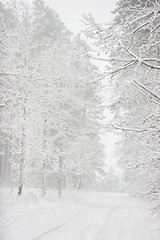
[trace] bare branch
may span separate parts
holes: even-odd
[[[159,24],[150,32],[152,33],[156,31],[160,26],[160,24]]]
[[[18,73],[0,73],[1,76],[16,76],[25,77],[29,77],[27,75],[23,75]]]
[[[131,34],[133,34],[145,26],[149,24],[149,22],[147,22],[139,26],[135,29],[133,30]]]
[[[148,17],[149,17],[154,14],[154,11],[153,11],[149,13],[140,17],[136,19],[132,22],[131,22],[130,26],[137,22],[138,21],[139,21]]]
[[[160,130],[156,129],[147,129],[133,128],[124,127],[116,126],[112,126],[112,128],[119,130],[133,132],[159,132]]]
[[[2,42],[3,41],[9,37],[7,36],[3,37],[0,41],[1,44]]]
[[[155,94],[144,86],[136,81],[134,78],[133,81],[135,83],[140,87],[149,93],[153,96],[160,101],[160,97]]]
[[[160,63],[160,59],[154,58],[144,58],[143,61],[154,61],[158,63]]]
[[[146,63],[147,62],[142,61],[141,63],[146,66],[151,68],[154,69],[160,70],[160,66],[158,66]]]
[[[104,76],[114,75],[115,74],[130,67],[134,65],[136,62],[136,60],[133,61],[123,67],[117,69],[113,71],[106,73],[104,73]]]

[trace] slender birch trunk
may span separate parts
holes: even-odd
[[[11,190],[12,192],[13,190],[13,156],[12,152],[13,146],[13,130],[11,127],[10,145],[10,176],[9,183]],[[13,121],[13,117],[11,112],[11,121]]]
[[[63,167],[62,165],[63,169],[62,170],[63,174],[62,178],[63,184],[63,190],[67,189],[66,188],[67,183],[66,181],[67,179],[66,178],[66,174],[65,165],[63,161]]]
[[[81,177],[79,177],[78,180],[77,189],[80,190],[81,188]]]
[[[24,99],[23,104],[23,120],[22,133],[21,148],[20,163],[20,171],[19,182],[18,191],[18,195],[19,197],[22,193],[24,181],[24,171],[25,155],[25,138],[26,138],[25,134],[26,126],[25,127],[26,123],[26,112],[25,103],[26,99]]]
[[[60,151],[59,164],[58,179],[57,192],[58,190],[57,194],[58,192],[58,198],[60,199],[62,194],[63,182],[63,158],[62,153],[63,151],[62,146],[62,142],[60,137]]]
[[[43,197],[46,193],[46,161],[45,157],[43,157],[42,168],[42,187],[41,185],[42,189],[41,196]],[[44,126],[43,141],[43,148],[44,154],[45,156],[46,148],[46,124],[47,120],[45,117]]]
[[[60,156],[59,161],[59,165],[58,180],[58,190],[57,188],[58,192],[58,197],[60,200],[62,193],[62,187],[63,183],[62,172],[62,167],[63,163],[62,156]]]
[[[41,195],[43,198],[46,193],[46,166],[45,161],[43,161],[42,170],[42,190]]]

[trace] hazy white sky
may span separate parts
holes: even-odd
[[[52,7],[60,16],[61,20],[65,23],[66,27],[73,32],[76,33],[80,32],[83,27],[83,23],[79,20],[82,20],[82,14],[85,13],[85,14],[90,13],[95,17],[98,22],[107,22],[111,21],[113,16],[112,17],[111,11],[114,10],[117,0],[46,0],[46,3]]]

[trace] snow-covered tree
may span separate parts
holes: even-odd
[[[41,187],[42,191],[42,196],[44,196],[48,185],[54,189],[57,188],[59,198],[64,186],[80,188],[80,182],[82,187],[88,187],[90,184],[90,180],[103,166],[103,147],[100,143],[99,133],[100,127],[98,120],[101,116],[101,111],[100,106],[101,102],[99,93],[100,89],[100,84],[96,84],[98,76],[96,68],[92,66],[87,57],[82,55],[78,49],[81,48],[88,48],[86,44],[78,38],[71,40],[70,38],[71,34],[60,21],[57,13],[51,9],[42,1],[34,1],[32,9],[26,3],[14,2],[3,6],[2,15],[2,37],[4,53],[4,62],[1,68],[1,76],[4,81],[3,86],[1,107],[3,112],[2,127],[4,138],[1,145],[4,147],[7,138],[10,138],[11,144],[8,149],[9,153],[14,152],[11,159],[5,152],[6,163],[10,166],[14,166],[13,176],[15,180],[15,185],[18,186],[18,195],[22,194],[23,185],[30,187]],[[9,14],[13,17],[12,26],[4,20],[5,14]]]
[[[86,25],[86,36],[94,41],[95,45],[94,50],[84,54],[94,59],[106,62],[106,68],[103,75],[107,80],[108,91],[110,91],[110,100],[109,107],[114,114],[114,118],[111,124],[113,128],[123,132],[120,144],[120,163],[126,171],[126,180],[130,183],[128,187],[131,191],[139,192],[144,197],[152,201],[154,198],[157,210],[159,207],[159,174],[160,170],[159,165],[159,125],[159,104],[160,98],[159,94],[160,90],[159,85],[160,58],[159,53],[159,40],[160,6],[158,1],[137,1],[119,0],[115,12],[115,17],[112,23],[107,25],[103,24],[97,24],[91,15],[83,17]]]

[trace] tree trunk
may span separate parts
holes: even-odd
[[[62,174],[63,170],[62,172],[63,163],[62,156],[60,156],[59,161],[59,165],[58,180],[58,184],[57,188],[58,192],[58,198],[60,199],[62,194],[62,190],[63,180]]]
[[[43,198],[46,193],[46,170],[45,161],[43,162],[42,171],[42,191],[41,195]]]
[[[9,183],[11,190],[12,192],[13,190],[13,155],[12,151],[13,147],[13,130],[11,127],[10,145],[10,172]],[[11,112],[11,121],[13,121],[13,116]]]
[[[8,180],[9,172],[9,144],[7,139],[5,142],[5,152],[4,167],[4,171],[3,169],[4,173],[3,171],[4,177],[4,183],[5,185],[8,184],[9,180],[8,182],[9,178]]]
[[[13,191],[13,162],[12,149],[12,144],[11,142],[10,153],[10,172],[9,181],[9,185],[12,191]]]
[[[79,177],[77,187],[78,190],[82,189],[81,188],[81,177]]]
[[[24,99],[23,105],[24,103],[23,112],[23,120],[22,135],[21,150],[20,166],[20,175],[19,180],[18,195],[19,197],[22,193],[23,187],[24,171],[25,154],[25,130],[26,116],[25,101],[27,99]]]
[[[66,175],[65,166],[63,162],[63,166],[61,167],[63,167],[62,172],[62,178],[63,184],[62,182],[63,188],[64,191],[66,188]]]
[[[42,189],[41,195],[43,198],[46,193],[46,162],[45,157],[44,157],[42,165],[42,182],[41,180],[42,186],[41,185]],[[43,150],[45,154],[46,152],[46,124],[47,120],[45,117],[44,124],[44,133],[43,146]],[[46,113],[45,114],[46,116]]]
[[[20,167],[20,173],[19,184],[18,191],[18,195],[19,197],[22,193],[23,185],[24,169],[24,148],[25,134],[25,129],[23,125],[22,140],[21,152]]]

